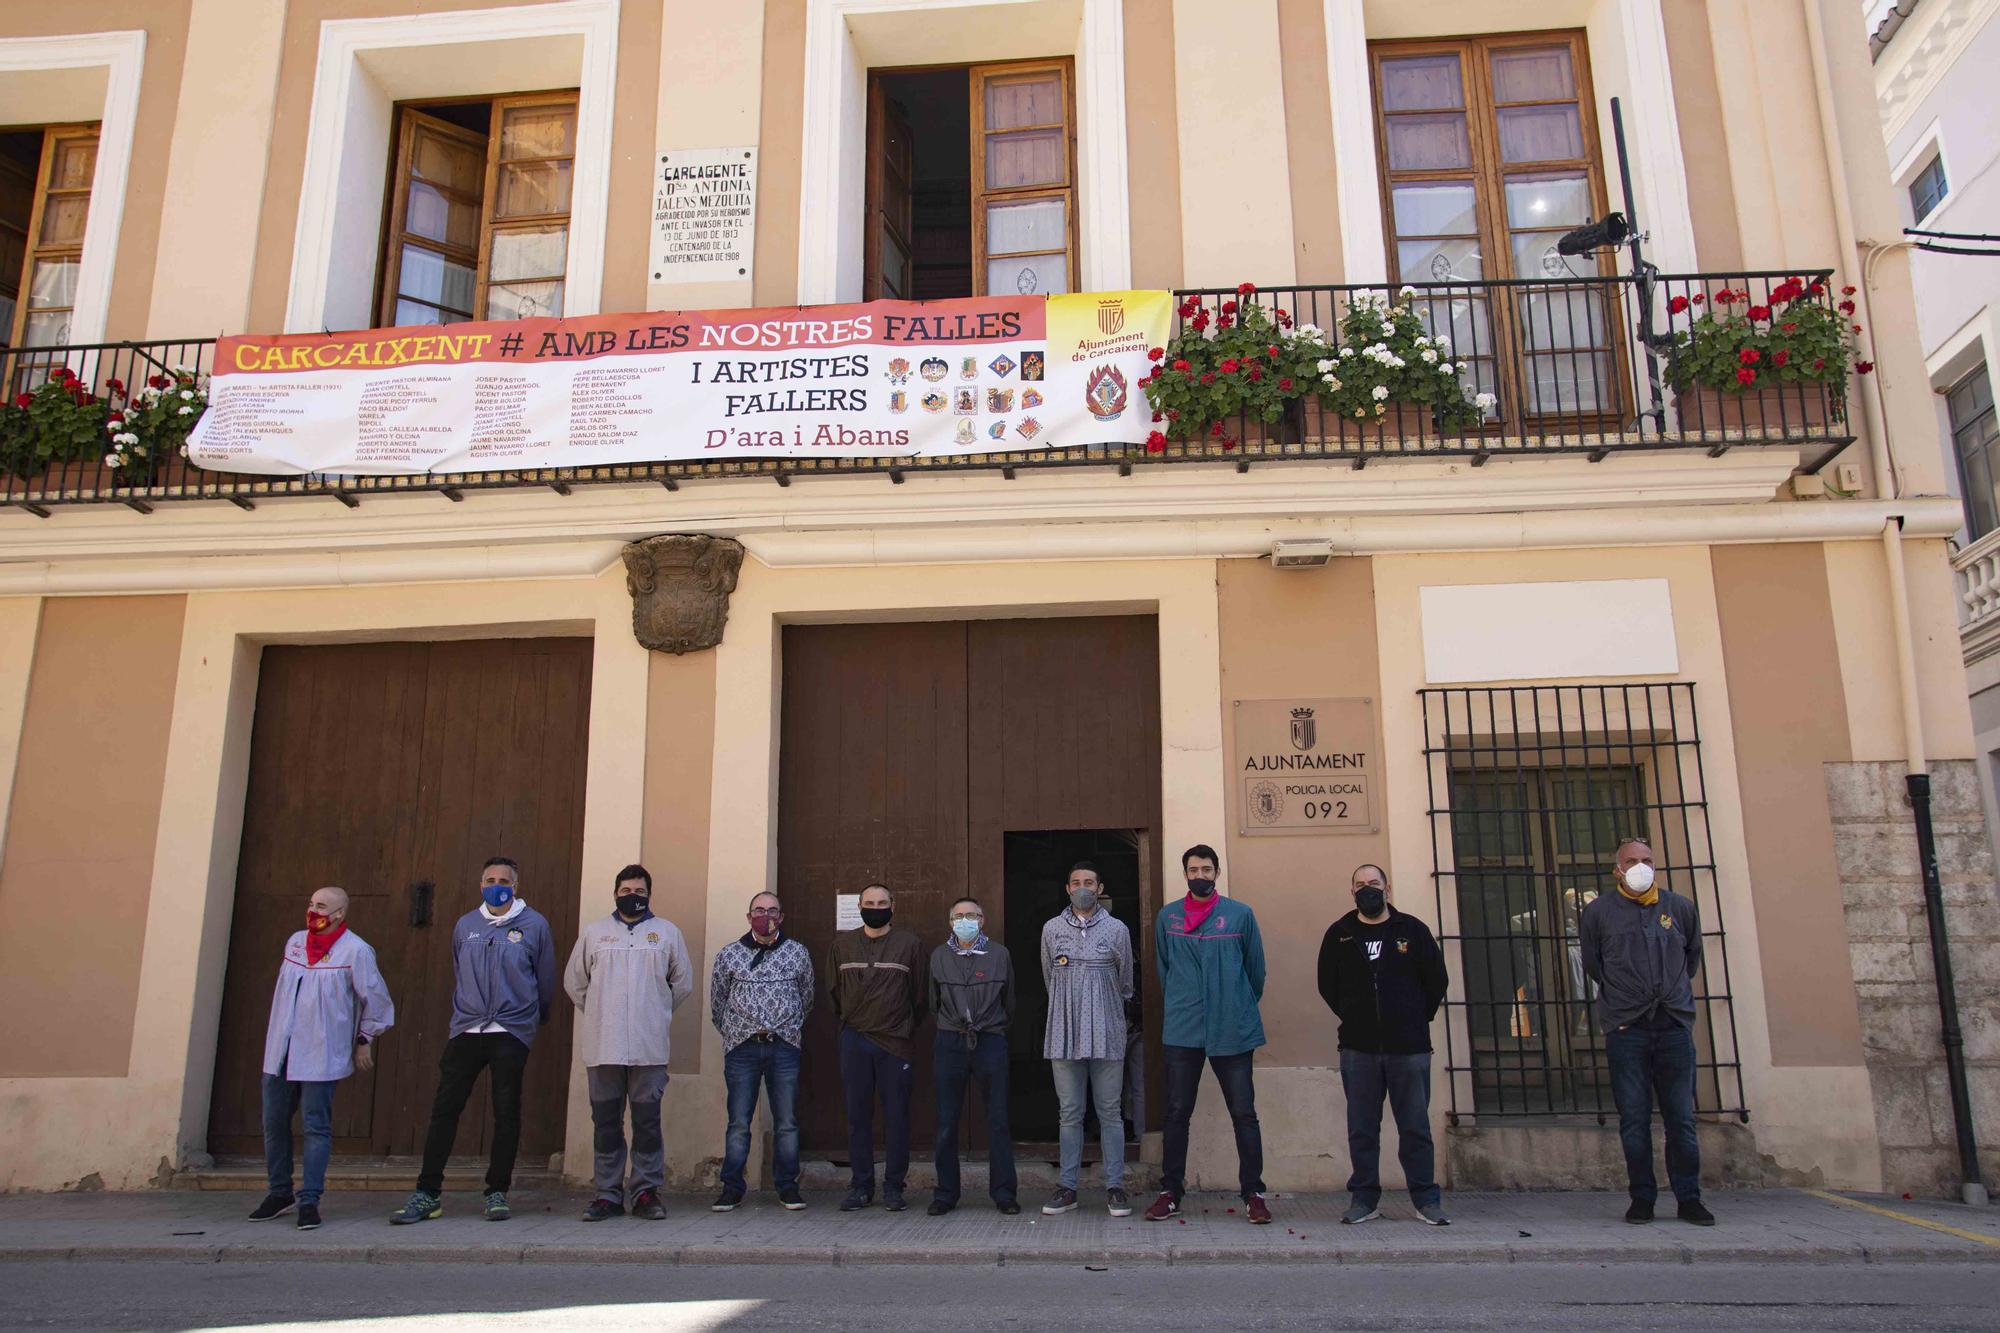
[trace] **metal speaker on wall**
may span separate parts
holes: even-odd
[[[721,641],[727,618],[729,598],[736,586],[745,548],[733,539],[696,534],[656,536],[627,544],[623,549],[628,591],[633,599],[633,628],[636,639],[649,650],[678,654],[713,648]]]

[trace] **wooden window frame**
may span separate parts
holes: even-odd
[[[400,272],[403,247],[407,242],[471,264],[475,274],[472,321],[487,319],[493,237],[504,232],[528,232],[558,224],[572,230],[573,210],[495,219],[501,167],[501,129],[506,111],[541,105],[579,105],[579,90],[550,90],[541,92],[399,103],[396,107],[397,133],[388,171],[388,197],[384,220],[381,260],[377,267],[375,308],[379,327],[394,326],[400,295]],[[489,125],[482,148],[485,164],[480,198],[474,202],[478,209],[478,242],[470,250],[424,237],[410,238],[405,231],[415,135],[420,126],[471,145],[482,137],[429,113],[429,108],[483,102],[489,107]],[[574,143],[570,154],[507,159],[505,164],[569,161],[574,174]],[[569,303],[566,274],[510,279],[509,283],[564,282],[564,304]],[[565,260],[572,237],[566,237]]]
[[[1559,288],[1565,279],[1515,272],[1514,234],[1536,230],[1509,228],[1506,212],[1506,176],[1583,171],[1587,180],[1591,221],[1605,216],[1609,205],[1587,38],[1583,28],[1567,28],[1428,39],[1393,39],[1369,42],[1371,94],[1379,167],[1377,171],[1390,285],[1432,281],[1429,275],[1403,275],[1395,218],[1394,186],[1407,183],[1473,181],[1476,233],[1483,274],[1465,285],[1523,280]],[[1621,305],[1615,295],[1604,303],[1606,342],[1601,348],[1526,348],[1519,302],[1503,294],[1515,289],[1488,287],[1486,301],[1497,392],[1503,405],[1524,405],[1518,414],[1503,409],[1502,421],[1512,414],[1539,422],[1598,422],[1623,417],[1629,410],[1629,360]],[[1388,120],[1403,113],[1386,110],[1381,67],[1385,59],[1446,54],[1459,58],[1469,158],[1466,167],[1398,170],[1392,166],[1388,138]],[[1564,46],[1570,55],[1584,152],[1581,158],[1508,163],[1501,160],[1499,110],[1571,103],[1569,98],[1498,103],[1492,86],[1491,57],[1498,52]],[[1565,353],[1611,355],[1609,400],[1593,412],[1526,412],[1525,386],[1518,382],[1538,354],[1544,358]],[[1604,249],[1595,256],[1596,273],[1584,272],[1576,282],[1617,276],[1615,253]]]
[[[50,183],[57,157],[56,146],[65,139],[89,139],[101,149],[101,124],[96,122],[43,126],[43,144],[36,174],[34,193],[16,307],[7,345],[10,350],[21,351],[31,304],[33,275],[39,262],[48,261],[81,263],[84,238],[80,236],[74,243],[44,244],[40,239],[51,189]],[[57,190],[52,192],[64,196],[83,195],[88,209],[94,183],[93,171],[93,183],[80,189]],[[74,317],[74,299],[66,309]]]

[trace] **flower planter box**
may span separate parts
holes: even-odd
[[[1389,403],[1383,415],[1362,421],[1340,416],[1329,410],[1315,410],[1307,415],[1307,441],[1319,449],[1338,452],[1397,452],[1437,445],[1452,437],[1440,433],[1432,423],[1432,409],[1425,405]]]
[[[1726,435],[1749,438],[1824,435],[1834,419],[1830,409],[1831,387],[1815,383],[1796,383],[1731,392],[1697,385],[1674,393],[1680,432],[1692,435]]]

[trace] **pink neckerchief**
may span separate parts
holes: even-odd
[[[1210,895],[1205,902],[1190,894],[1184,896],[1184,917],[1186,930],[1190,933],[1198,929],[1219,903],[1220,896],[1219,891]]]

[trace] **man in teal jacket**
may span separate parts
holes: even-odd
[[[1239,1160],[1239,1184],[1247,1221],[1264,1225],[1273,1219],[1263,1196],[1261,1131],[1255,1110],[1252,1064],[1254,1050],[1266,1043],[1258,1007],[1265,984],[1265,961],[1258,924],[1247,904],[1217,896],[1218,856],[1212,847],[1197,844],[1182,855],[1187,896],[1165,907],[1156,918],[1156,962],[1163,998],[1162,1040],[1167,1079],[1167,1108],[1161,1193],[1145,1215],[1148,1221],[1163,1221],[1178,1215],[1184,1190],[1189,1128],[1204,1062],[1215,1071],[1233,1126]]]

